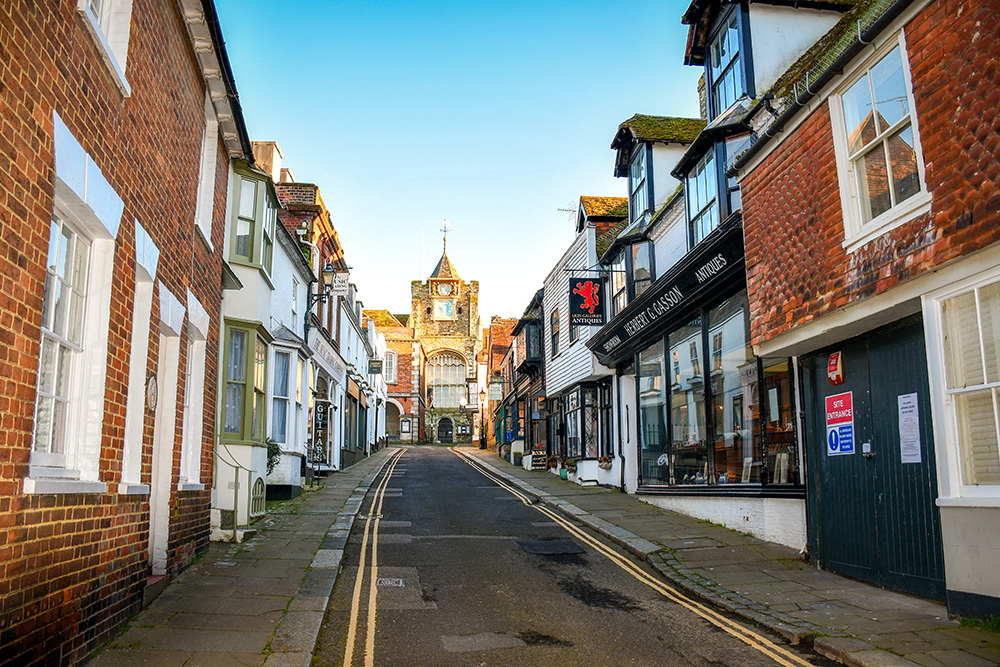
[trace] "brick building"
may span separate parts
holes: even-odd
[[[808,459],[811,550],[822,566],[881,585],[947,601],[951,613],[981,615],[1000,613],[1000,576],[992,565],[1000,555],[1000,466],[996,352],[1000,345],[1000,207],[996,102],[1000,99],[1000,48],[990,29],[1000,5],[959,0],[886,2],[861,1],[770,87],[771,101],[752,107],[747,120],[755,142],[734,164],[743,195],[748,293],[752,313],[752,340],[761,355],[793,357],[802,370],[803,439]],[[845,424],[830,405],[838,402],[853,413]]]
[[[173,578],[207,546],[213,458],[223,235],[230,157],[252,157],[212,2],[181,0],[160,5],[128,0],[64,2],[6,2],[0,10],[0,36],[3,121],[0,143],[0,225],[7,249],[0,261],[0,319],[4,340],[0,389],[3,417],[0,481],[0,665],[71,664],[82,660],[141,606],[148,582]]]
[[[385,417],[385,432],[389,442],[417,443],[424,441],[423,418],[425,405],[424,376],[423,370],[427,355],[413,328],[403,324],[409,321],[409,315],[394,315],[386,310],[365,310],[364,316],[374,322],[378,332],[385,337],[387,349],[383,369],[383,374],[387,387],[387,399]]]
[[[490,326],[485,329],[484,344],[484,352],[486,356],[486,376],[492,384],[495,378],[498,382],[499,390],[489,389],[494,396],[487,396],[487,404],[485,408],[485,423],[482,436],[488,448],[496,450],[503,437],[498,437],[500,425],[497,419],[497,411],[500,405],[504,391],[502,380],[503,374],[503,361],[510,348],[513,337],[512,331],[518,322],[518,318],[505,319],[498,316],[493,316],[490,321]]]

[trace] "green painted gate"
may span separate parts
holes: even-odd
[[[930,403],[922,322],[917,315],[803,359],[809,462],[809,513],[812,550],[821,567],[888,588],[937,600],[945,600],[944,571],[939,512],[935,504],[937,490]],[[835,407],[828,418],[827,399],[850,391],[853,404],[853,454],[830,455],[847,440],[841,430],[830,445],[828,420],[844,420]],[[829,354],[841,351],[844,382],[833,387],[827,377]],[[915,446],[914,416],[919,429],[919,450]],[[901,422],[906,441],[901,441]]]

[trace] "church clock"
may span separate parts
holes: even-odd
[[[443,319],[447,320],[455,318],[455,308],[453,299],[436,299],[434,303],[435,307],[434,314],[435,319]]]

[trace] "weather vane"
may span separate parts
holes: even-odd
[[[443,225],[440,231],[442,231],[444,236],[444,246],[446,250],[447,234],[451,229],[449,221],[446,219],[443,220]]]

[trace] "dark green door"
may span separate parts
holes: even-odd
[[[928,384],[922,322],[919,317],[902,321],[813,356],[806,362],[808,399],[807,428],[812,435],[810,448],[810,518],[813,549],[821,567],[885,587],[937,600],[944,600],[944,572],[939,515],[935,502],[937,493]],[[853,405],[854,452],[840,455],[828,445],[827,398],[850,392]],[[828,355],[836,350],[841,352],[845,382],[833,387],[827,378]]]

